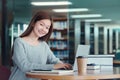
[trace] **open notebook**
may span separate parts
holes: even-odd
[[[31,70],[31,72],[36,73],[49,74],[73,74],[74,71],[72,70]]]

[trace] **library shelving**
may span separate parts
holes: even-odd
[[[113,53],[114,48],[115,50],[118,49],[119,45],[118,45],[119,39],[118,38],[119,38],[118,36],[119,36],[119,31],[117,31],[106,25],[103,24],[99,24],[99,23],[89,23],[89,22],[84,22],[84,21],[81,21],[79,20],[79,22],[76,22],[77,24],[76,24],[77,26],[75,27],[75,24],[73,25],[75,28],[77,27],[78,30],[75,29],[74,31],[76,30],[77,31],[79,30],[79,32],[78,32],[79,34],[75,34],[75,32],[73,32],[74,34],[73,36],[75,40],[74,41],[76,41],[74,44],[74,45],[83,44],[83,45],[90,45],[90,53],[88,53],[93,55],[105,54],[106,55],[106,54],[110,54]],[[78,20],[74,20],[74,21],[78,21]],[[76,42],[79,41],[79,43]],[[75,37],[77,36],[78,38]],[[78,39],[78,38],[80,38]],[[75,22],[74,22],[75,23]],[[73,24],[73,23],[72,23]],[[71,25],[71,24],[70,24]],[[118,29],[117,29],[118,30]],[[71,36],[70,36],[71,37]],[[77,43],[77,44],[76,44]],[[76,48],[75,48],[76,49]]]
[[[48,42],[49,45],[51,49],[55,55],[57,57],[64,62],[69,62],[69,53],[68,38],[68,26],[69,28],[67,21],[67,19],[54,19],[53,22],[53,31],[51,36]]]
[[[97,53],[102,54],[104,54],[104,31],[103,33],[104,29],[103,27],[99,27],[98,30],[99,28],[99,38],[98,36],[99,40],[98,43],[99,47],[97,48],[99,48],[99,52]]]
[[[80,40],[80,44],[85,44],[85,22],[83,21],[81,21],[81,31]]]
[[[90,54],[94,54],[95,53],[94,50],[95,47],[93,46],[95,45],[94,40],[94,24],[90,24]]]
[[[71,19],[69,19],[69,63],[73,64],[75,59],[74,60],[75,56],[75,31],[74,24],[75,26],[75,21]]]
[[[113,50],[116,50],[116,32],[117,31],[113,30],[113,41],[112,39],[113,43],[112,42],[113,45]]]

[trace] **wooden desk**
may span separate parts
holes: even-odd
[[[120,78],[120,73],[119,75],[118,69],[117,71],[115,67],[114,69],[110,71],[108,70],[102,71],[95,73],[97,72],[93,73],[95,72],[90,72],[90,71],[85,75],[79,75],[77,74],[79,73],[75,72],[72,74],[65,75],[53,74],[46,74],[34,73],[28,72],[27,71],[26,76],[30,78],[43,79],[50,80],[48,79],[52,80],[50,79],[55,80],[88,80],[89,78],[89,80],[104,79],[104,80],[107,79],[115,79]]]

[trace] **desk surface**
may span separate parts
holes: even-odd
[[[91,80],[98,79],[113,79],[120,78],[120,71],[119,73],[120,69],[120,68],[113,68],[113,70],[107,70],[94,72],[91,70],[92,71],[87,71],[87,74],[83,75],[79,75],[77,74],[79,73],[75,72],[71,74],[62,75],[60,74],[47,74],[35,73],[27,72],[26,75],[27,77],[41,79],[47,79],[60,80],[64,80],[62,79],[67,80],[82,80],[93,79]]]

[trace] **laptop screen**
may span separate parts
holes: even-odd
[[[76,57],[81,56],[88,56],[89,55],[90,45],[80,45],[82,44],[78,45],[78,47],[76,53],[74,64],[73,69],[75,71],[77,71],[77,62],[75,61],[77,61],[76,58]]]

